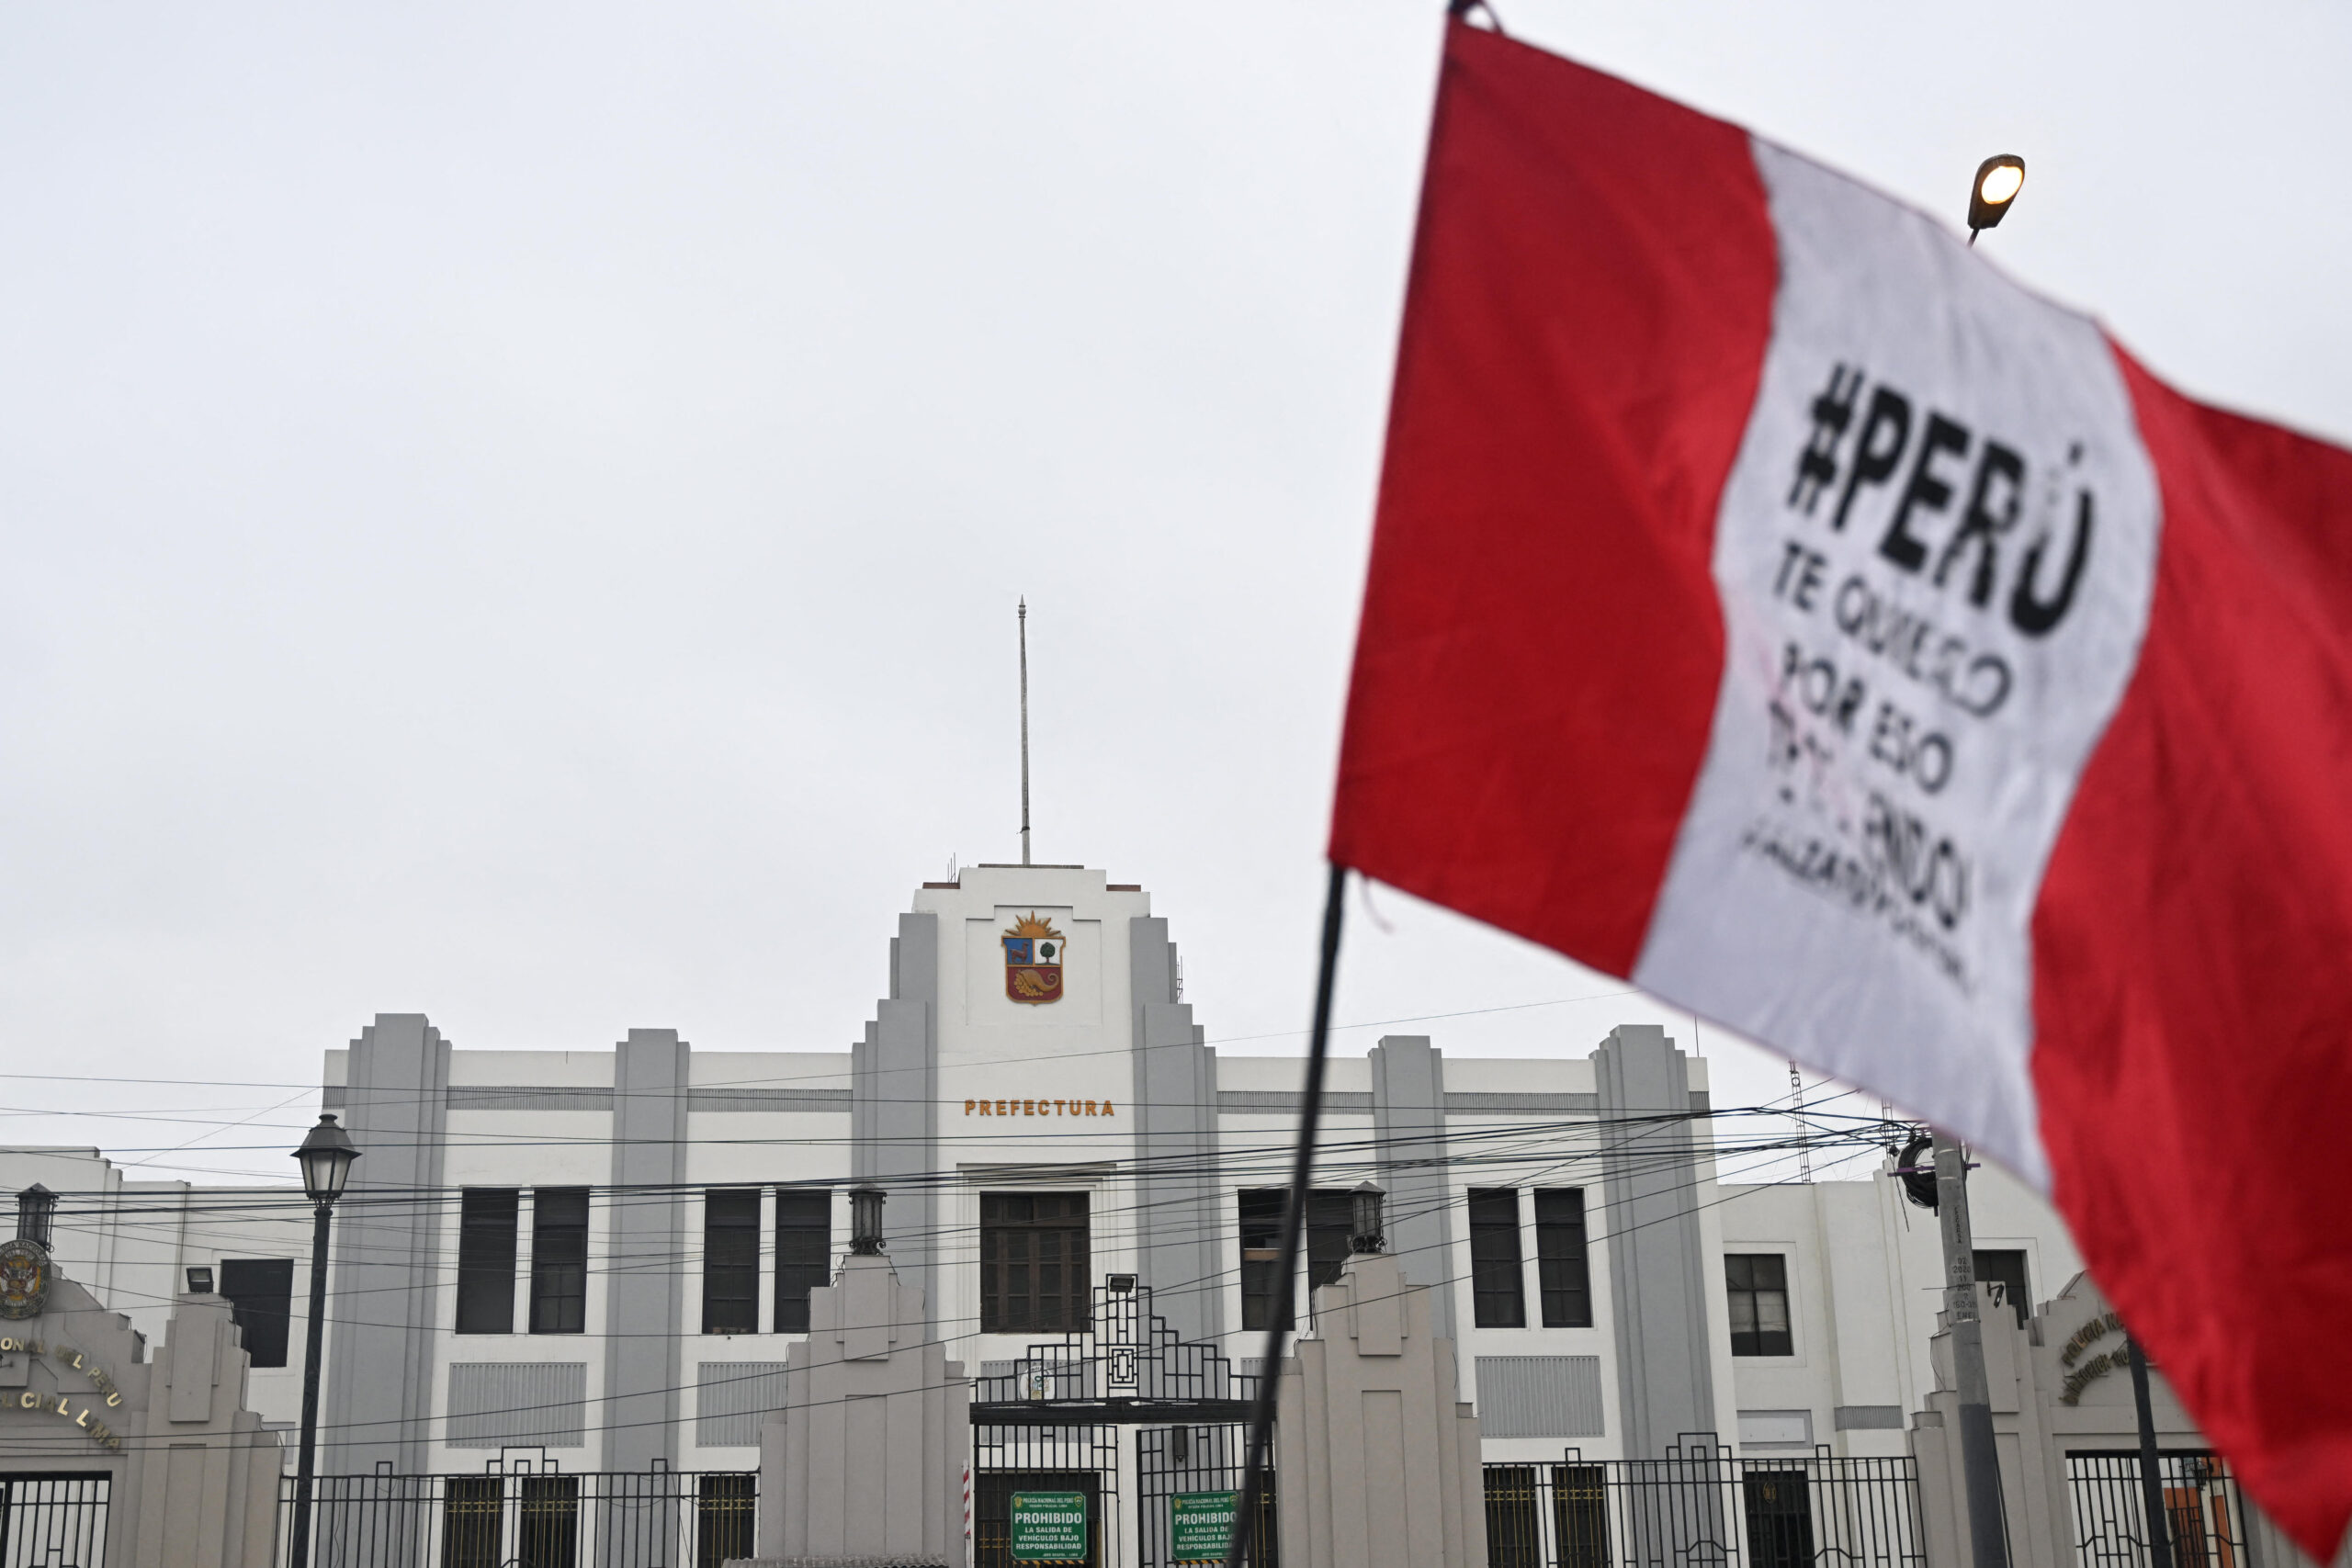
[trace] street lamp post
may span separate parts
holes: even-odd
[[[311,1259],[310,1288],[299,1461],[288,1568],[308,1568],[331,1214],[334,1203],[342,1195],[352,1164],[360,1155],[333,1113],[322,1114],[293,1156],[300,1165],[305,1192],[314,1205],[314,1232]]]

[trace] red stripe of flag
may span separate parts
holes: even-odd
[[[1452,29],[1426,177],[1335,816],[1332,859],[1623,976],[1633,967],[1706,742],[1723,661],[1723,626],[1707,570],[1719,497],[1748,418],[1770,332],[1775,284],[1772,230],[1745,132],[1616,81],[1458,24]]]
[[[2352,1255],[2344,1198],[2327,1160],[2352,1103],[2352,453],[2187,400],[2120,355],[2161,485],[2165,522],[2151,622],[2132,685],[2086,773],[2044,879],[2036,921],[2036,1075],[2055,1198],[2097,1279],[2156,1358],[2189,1409],[2281,1525],[2321,1562],[2328,1561],[2352,1507]]]

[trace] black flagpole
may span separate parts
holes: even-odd
[[[1239,1568],[1248,1560],[1265,1561],[1265,1553],[1255,1551],[1254,1539],[1275,1416],[1280,1371],[1294,1314],[1296,1270],[1319,1125],[1330,1018],[1340,931],[1346,868],[1333,863],[1329,872],[1321,933],[1320,957],[1299,1133],[1289,1196],[1284,1213],[1272,1317],[1251,1427],[1245,1477],[1225,1568]]]

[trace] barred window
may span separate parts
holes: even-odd
[[[1090,1213],[1088,1193],[984,1193],[981,1197],[981,1328],[989,1333],[1064,1332],[1086,1328],[1090,1319]]]

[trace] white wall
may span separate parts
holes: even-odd
[[[1830,1443],[1840,1454],[1891,1455],[1908,1451],[1903,1429],[1837,1430],[1839,1407],[1898,1407],[1906,1422],[1935,1385],[1928,1350],[1942,1300],[1943,1272],[1938,1216],[1907,1201],[1891,1171],[1892,1158],[1871,1179],[1761,1186],[1724,1184],[1719,1210],[1723,1251],[1783,1253],[1788,1264],[1794,1353],[1788,1357],[1727,1357],[1736,1407],[1726,1438],[1738,1430],[1736,1411],[1807,1411],[1815,1443]],[[1970,1192],[1976,1248],[2025,1250],[2033,1300],[2049,1301],[2081,1269],[2080,1257],[2063,1222],[2050,1206],[2006,1173],[1988,1165],[1971,1171]],[[1789,1450],[1751,1443],[1740,1451],[1765,1454]]]

